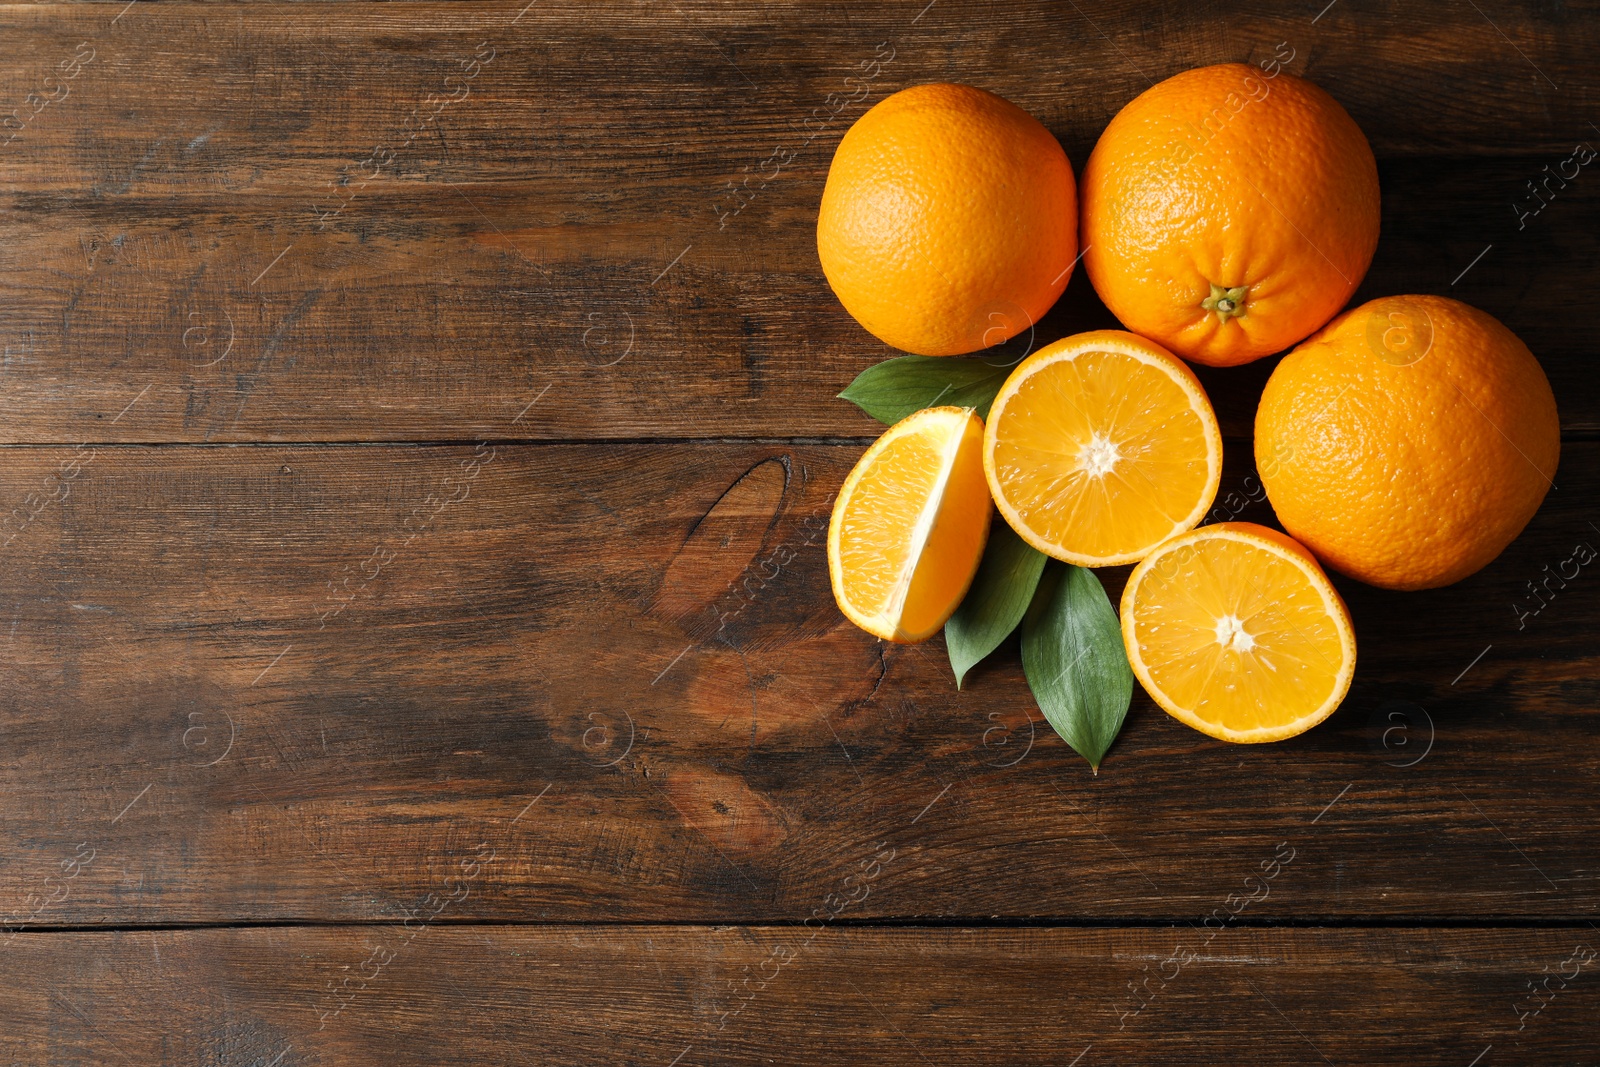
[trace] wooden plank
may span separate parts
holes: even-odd
[[[5,949],[7,995],[0,999],[0,1051],[12,1062],[245,1063],[289,1067],[314,1063],[358,1065],[519,1063],[560,1065],[855,1064],[1195,1064],[1363,1063],[1573,1064],[1591,1052],[1598,1003],[1594,931],[1589,927],[1507,930],[1156,929],[1080,930],[625,927],[533,928],[428,926],[420,919],[410,926],[101,932],[23,936]]]
[[[1079,167],[1107,118],[1151,78],[1207,61],[1266,58],[1281,39],[1298,49],[1288,68],[1315,77],[1348,104],[1384,158],[1385,234],[1363,296],[1409,291],[1457,294],[1504,318],[1548,365],[1569,431],[1600,430],[1600,405],[1585,339],[1600,330],[1584,266],[1600,215],[1600,184],[1579,178],[1541,185],[1551,202],[1535,216],[1527,186],[1600,134],[1589,126],[1594,91],[1572,72],[1600,38],[1593,16],[1495,9],[1502,36],[1469,4],[1390,13],[1343,2],[1319,18],[1232,5],[1225,21],[1249,31],[1221,38],[1208,5],[1096,9],[1093,25],[1165,27],[1099,36],[1081,14],[1014,2],[987,6],[981,20],[941,6],[842,11],[826,4],[729,8],[539,4],[522,18],[484,5],[348,4],[337,17],[306,20],[303,7],[172,5],[1,7],[0,25],[18,56],[42,57],[0,73],[0,99],[22,100],[51,74],[56,95],[3,149],[5,238],[0,250],[0,439],[13,442],[442,440],[864,435],[876,425],[833,397],[862,367],[893,354],[853,323],[830,293],[814,256],[814,213],[834,143],[869,103],[903,86],[938,78],[976,81],[1016,99],[1051,125]],[[1230,434],[1245,433],[1266,364],[1208,377]],[[1034,335],[1037,342],[1111,322],[1081,275]],[[896,57],[867,82],[843,84],[883,40]],[[810,110],[842,91],[859,98],[808,129]],[[763,164],[779,146],[794,157],[778,174]],[[521,422],[513,417],[548,387],[547,402]]]
[[[1596,588],[1588,568],[1534,600],[1526,588],[1600,536],[1591,524],[1600,444],[1570,443],[1553,493],[1525,535],[1491,568],[1448,590],[1395,595],[1343,582],[1361,638],[1360,669],[1346,706],[1320,728],[1282,745],[1227,747],[1174,722],[1141,695],[1097,779],[1037,718],[1012,650],[976,671],[966,693],[954,691],[940,645],[886,647],[842,622],[828,592],[821,534],[831,497],[860,446],[709,443],[471,446],[8,448],[0,498],[18,508],[0,539],[0,719],[0,923],[17,926],[277,920],[391,920],[487,842],[509,844],[460,914],[486,920],[767,921],[804,917],[881,841],[901,856],[857,917],[1182,917],[1208,914],[1284,844],[1299,856],[1252,916],[1578,917],[1600,902],[1592,834],[1600,802],[1582,783],[1598,770]],[[1218,518],[1268,519],[1233,446]],[[1114,597],[1126,571],[1105,572]]]
[[[241,122],[254,136],[194,147],[205,163],[245,164],[230,185],[348,161],[373,132],[388,129],[426,93],[491,99],[504,122],[476,109],[449,109],[450,128],[493,137],[500,154],[479,161],[490,179],[546,171],[552,147],[600,185],[615,179],[618,158],[630,159],[637,134],[663,135],[690,164],[735,132],[750,146],[793,132],[798,115],[837,92],[864,100],[857,82],[842,83],[863,58],[893,56],[868,92],[931,79],[980,81],[1071,134],[1063,140],[1074,159],[1086,155],[1096,133],[1131,96],[1171,74],[1213,62],[1282,60],[1283,69],[1315,78],[1342,100],[1383,156],[1482,155],[1561,150],[1592,118],[1597,89],[1582,76],[1600,28],[1591,9],[1558,12],[1530,3],[1497,4],[1492,18],[1470,6],[1434,5],[1405,9],[1345,0],[1322,15],[1258,0],[1236,4],[1115,1],[1077,12],[1037,0],[1005,0],[984,6],[981,19],[962,4],[902,2],[846,9],[821,1],[732,6],[705,0],[666,7],[636,0],[600,9],[571,0],[543,0],[531,8],[522,3],[341,3],[311,20],[295,3],[230,4],[221,18],[208,3],[162,4],[160,9],[44,3],[3,6],[15,56],[3,83],[8,100],[36,89],[62,96],[40,80],[87,39],[94,54],[65,98],[24,124],[20,144],[71,145],[63,130],[101,119],[107,145],[136,135],[135,110],[147,136],[174,121],[206,120],[226,130]],[[35,163],[35,176],[77,185],[86,177],[82,163],[68,156]],[[463,95],[462,82],[442,83],[487,38],[494,55]],[[159,48],[175,39],[187,42],[183,50]],[[1237,19],[1220,35],[1218,18]]]

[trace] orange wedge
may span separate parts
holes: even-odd
[[[1125,331],[1101,330],[1063,338],[1025,359],[1005,381],[990,409],[984,440],[984,469],[997,508],[1019,535],[1039,551],[1073,564],[1095,567],[1134,563],[1160,543],[1195,526],[1210,508],[1221,478],[1222,443],[1214,412],[1201,384],[1189,368],[1159,345]]]
[[[828,555],[833,592],[841,611],[853,623],[875,636],[900,643],[920,642],[939,630],[958,606],[975,575],[986,540],[992,511],[981,460],[983,423],[970,408],[940,407],[919,410],[891,427],[867,451],[847,477],[836,499],[829,528]]]
[[[1351,683],[1357,654],[1353,628],[1345,605],[1310,552],[1288,536],[1257,524],[1237,522],[1206,526],[1163,543],[1132,570],[1121,601],[1121,624],[1130,666],[1149,695],[1174,718],[1214,738],[1240,743],[1277,741],[1300,734],[1324,720],[1341,702]]]

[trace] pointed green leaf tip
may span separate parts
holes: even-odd
[[[965,674],[1003,642],[1021,621],[1033,597],[1047,558],[1022,540],[1003,519],[997,518],[993,524],[977,574],[969,591],[944,628],[947,650],[958,688],[962,686]]]
[[[1126,657],[1117,616],[1098,577],[1092,571],[1057,561],[1050,561],[1022,624],[1022,657],[1025,675],[1040,709],[1055,731],[1097,771],[1099,764],[1119,732],[1130,704],[1134,678]]]
[[[980,418],[986,418],[990,405],[1012,368],[1005,364],[992,364],[980,358],[905,355],[887,360],[864,371],[838,396],[852,402],[878,421],[890,426],[922,408],[938,406],[969,407],[975,409]]]

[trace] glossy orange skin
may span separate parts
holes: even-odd
[[[1452,584],[1485,566],[1519,535],[1551,487],[1560,455],[1557,407],[1544,372],[1526,346],[1493,316],[1457,301],[1435,296],[1401,296],[1378,299],[1345,313],[1283,359],[1265,386],[1255,422],[1255,460],[1268,496],[1284,528],[1335,570],[1373,585],[1394,589],[1423,589]]]
[[[1379,233],[1380,207],[1376,164],[1364,135],[1340,105],[1324,91],[1303,79],[1242,64],[1224,64],[1191,70],[1161,82],[1130,102],[1109,124],[1088,160],[1081,181],[1083,259],[1097,293],[1125,326],[1194,362],[1217,366],[1242,364],[1285,349],[1321,327],[1346,304],[1370,265]],[[1247,287],[1242,315],[1221,316],[1201,304],[1216,292],[1212,287]]]
[[[1077,192],[1070,164],[1056,139],[1033,116],[998,96],[970,86],[939,83],[903,89],[875,105],[845,133],[830,167],[818,220],[818,252],[825,275],[846,310],[880,341],[911,353],[937,356],[965,354],[998,344],[1030,328],[1052,306],[1066,286],[1077,255]]]

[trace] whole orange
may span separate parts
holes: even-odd
[[[1153,86],[1123,108],[1102,134],[1082,174],[1082,235],[1086,268],[1101,299],[1126,327],[1195,362],[1218,366],[1241,364],[1287,348],[1327,322],[1350,298],[1370,264],[1379,235],[1380,203],[1375,159],[1361,130],[1332,96],[1307,81],[1274,70],[1273,76],[1242,63],[1192,69]]]
[[[896,92],[873,107],[844,134],[831,163],[818,218],[818,250],[825,276],[846,310],[873,335],[896,348],[923,355],[958,355],[998,344],[1033,326],[1064,290],[1077,254],[1076,190],[1071,167],[1059,143],[1033,116],[997,95],[963,84],[927,84]]]
[[[1331,567],[1370,584],[1395,589],[1424,589],[1453,583],[1487,565],[1522,531],[1551,486],[1560,450],[1558,415],[1550,386],[1536,359],[1512,332],[1487,313],[1441,296],[1398,296],[1374,300],[1341,316],[1284,358],[1265,386],[1255,421],[1254,457],[1269,499],[1285,529]]]

